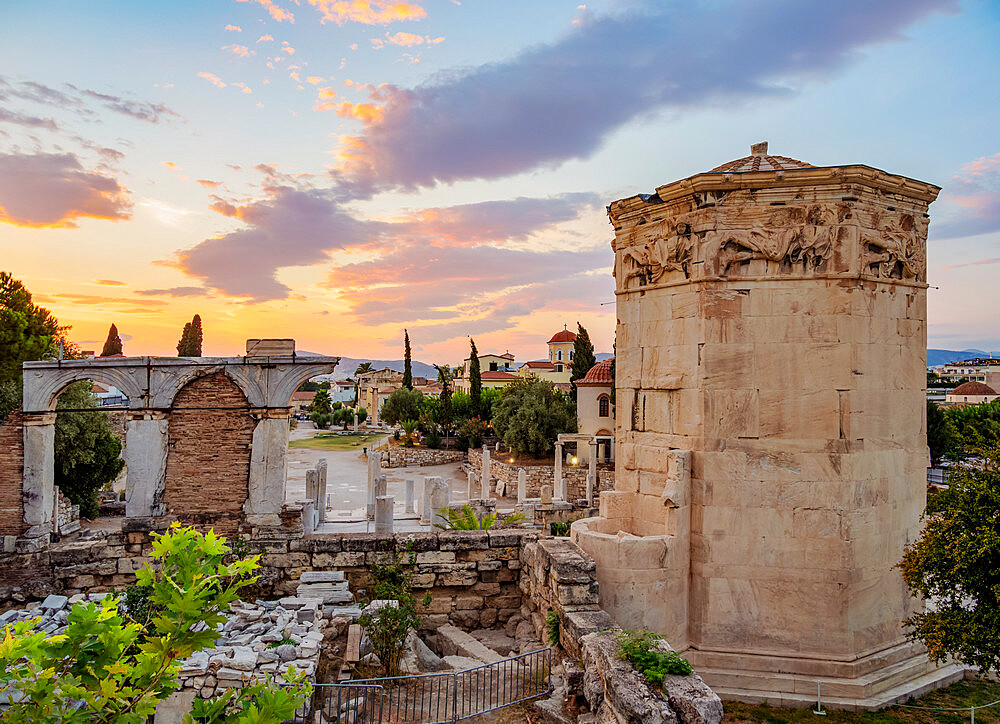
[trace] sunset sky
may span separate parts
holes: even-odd
[[[84,347],[98,346],[114,321],[123,335],[126,354],[173,354],[183,323],[199,312],[204,319],[206,356],[240,354],[246,337],[294,337],[300,350],[355,357],[399,357],[404,326],[422,362],[458,362],[473,334],[481,351],[513,351],[519,360],[542,358],[550,334],[580,320],[589,329],[598,351],[611,351],[614,329],[611,231],[604,208],[611,202],[746,155],[751,142],[769,140],[771,152],[818,164],[863,163],[944,187],[930,211],[929,338],[930,347],[1000,349],[1000,2],[942,0],[828,0],[564,2],[557,0],[248,0],[80,3],[4,3],[0,11],[0,269],[14,272]]]

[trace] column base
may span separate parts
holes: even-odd
[[[924,648],[916,643],[903,643],[852,662],[847,662],[810,658],[797,658],[689,649],[683,653],[701,677],[722,699],[747,703],[766,703],[773,706],[796,708],[817,705],[817,682],[821,683],[823,707],[855,711],[881,709],[964,679],[969,668],[959,664],[936,665],[928,660]]]

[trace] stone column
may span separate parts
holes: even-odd
[[[54,470],[54,437],[56,412],[24,412],[23,417],[23,486],[22,493],[24,522],[26,526],[24,537],[48,540],[48,535],[53,531],[53,516],[55,501]]]
[[[586,481],[586,498],[588,507],[593,507],[594,492],[596,481],[595,477],[593,473],[588,473]]]
[[[540,487],[540,496],[539,500],[540,504],[545,505],[551,504],[553,500],[552,486],[546,484]]]
[[[251,411],[257,422],[253,432],[250,465],[248,498],[244,506],[245,513],[249,516],[272,516],[271,524],[277,524],[277,516],[285,502],[287,469],[287,456],[290,408],[282,409],[257,409]]]
[[[357,433],[359,429],[359,419],[357,414],[355,412],[353,419],[353,429],[354,433]]]
[[[557,499],[563,499],[560,494],[562,487],[562,483],[563,453],[564,443],[560,441],[555,442],[554,456],[554,460],[553,483],[551,487],[555,494]]]
[[[490,497],[489,481],[491,476],[491,459],[489,447],[484,446],[482,450],[481,489],[481,497],[484,501]]]
[[[467,484],[468,488],[467,495],[468,500],[470,501],[476,498],[476,480],[474,472],[469,469],[468,474]]]
[[[165,478],[168,449],[168,420],[166,412],[129,412],[126,424],[126,437],[124,455],[126,466],[126,518],[163,516],[166,511],[162,500],[165,488]]]
[[[430,501],[430,521],[432,526],[438,524],[443,524],[441,517],[441,511],[449,505],[450,492],[447,484],[441,477],[436,477],[429,480],[432,481]]]
[[[327,484],[328,462],[326,458],[318,460],[316,467],[318,475],[317,484],[318,488],[317,495],[318,493],[317,504],[318,520],[321,524],[326,521],[327,500]]]
[[[370,519],[374,519],[375,515],[375,500],[380,497],[385,497],[387,493],[387,479],[385,475],[380,475],[375,480],[372,489],[372,502],[369,506],[369,513],[367,517]]]
[[[598,444],[595,438],[590,441],[590,455],[588,469],[588,475],[596,486],[597,476],[597,458]],[[590,499],[590,495],[588,495],[588,502]]]
[[[318,509],[319,487],[319,475],[318,470],[314,469],[306,470],[305,483],[305,499],[313,504],[313,509],[309,528],[314,530],[319,518]]]
[[[430,522],[430,500],[433,477],[424,476],[421,494],[420,517],[420,523],[425,524]]]
[[[414,479],[405,479],[405,513],[414,513]]]
[[[525,502],[527,495],[526,496],[527,476],[525,468],[520,468],[518,472],[517,495],[518,504]]]
[[[381,468],[381,452],[369,448],[368,453],[367,484],[367,497],[366,501],[367,511],[367,515],[370,519],[374,514],[374,490],[375,480]]]
[[[394,496],[377,496],[375,500],[374,531],[377,534],[393,534]]]

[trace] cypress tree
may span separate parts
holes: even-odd
[[[588,331],[578,322],[578,330],[574,345],[574,350],[570,382],[583,378],[596,363],[593,345],[590,339]],[[576,385],[572,385],[571,394],[572,399],[576,401]]]
[[[183,357],[198,357],[202,356],[202,341],[203,337],[201,320],[200,315],[195,314],[191,322],[185,324],[181,337],[177,345],[178,356]]]
[[[101,353],[99,357],[107,357],[120,354],[123,354],[123,346],[116,326],[113,322],[110,327],[108,335]]]
[[[402,386],[411,390],[413,389],[411,359],[411,348],[407,330],[404,329],[404,368],[402,382]]]
[[[474,340],[470,338],[471,346],[471,353],[469,365],[470,395],[470,412],[472,417],[479,417],[481,413],[481,396],[482,388],[480,364],[478,357],[478,352]]]
[[[200,315],[195,314],[191,323],[191,334],[190,347],[191,353],[186,356],[202,357],[202,346],[203,338],[202,323]]]
[[[189,352],[191,341],[191,323],[189,322],[184,325],[181,337],[176,347],[177,351],[179,357],[185,357],[192,356]]]

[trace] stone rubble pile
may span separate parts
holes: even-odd
[[[180,679],[183,688],[195,688],[202,698],[213,697],[218,690],[240,686],[254,678],[262,679],[268,676],[278,679],[292,666],[313,681],[317,670],[324,633],[327,624],[321,600],[314,598],[288,597],[275,601],[236,602],[232,605],[229,620],[220,626],[216,647],[196,653],[181,662]]]
[[[324,614],[322,601],[316,598],[288,597],[277,601],[236,602],[232,605],[227,621],[219,626],[215,647],[198,652],[180,662],[179,678],[182,689],[194,689],[201,698],[210,698],[220,690],[241,686],[255,678],[262,679],[269,676],[277,679],[292,666],[311,680],[315,679],[325,630],[329,622]],[[72,606],[83,601],[101,601],[108,593],[91,593],[71,596],[51,595],[35,607],[10,610],[0,614],[0,628],[27,619],[40,618],[37,629],[51,636],[65,632]]]

